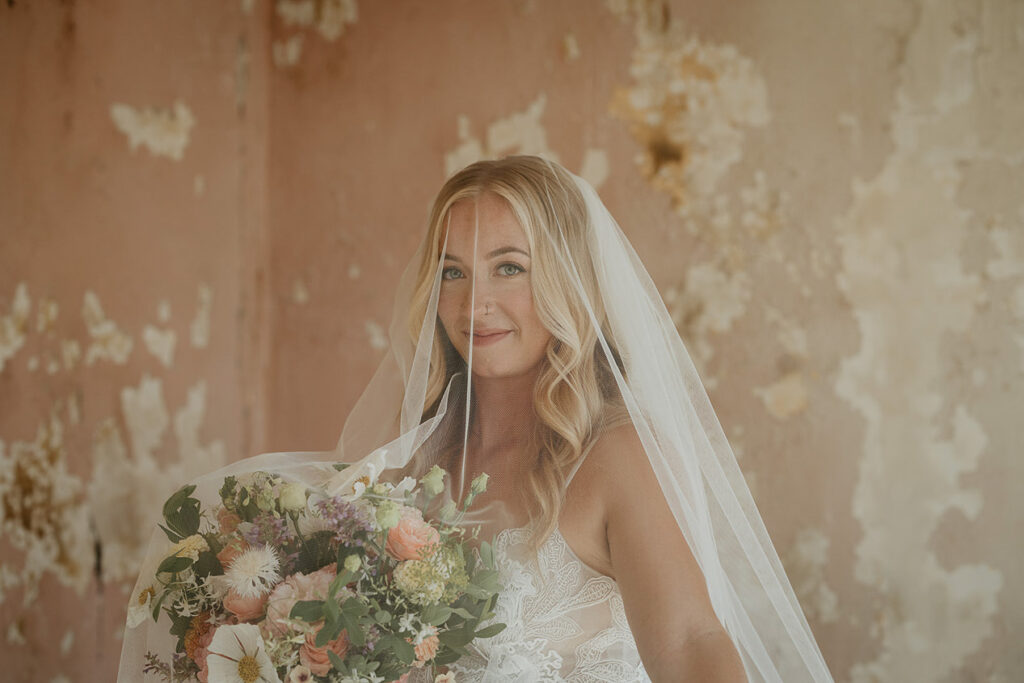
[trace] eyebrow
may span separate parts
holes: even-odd
[[[531,257],[528,253],[517,247],[509,246],[504,246],[492,251],[486,255],[486,259],[492,259],[505,254],[514,252],[519,253],[529,258]],[[460,259],[447,253],[444,254],[444,259],[462,263]]]

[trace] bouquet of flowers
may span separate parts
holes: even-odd
[[[224,478],[217,505],[205,510],[193,493],[196,486],[184,486],[165,502],[161,527],[169,540],[167,550],[140,582],[129,608],[128,627],[135,628],[151,616],[157,622],[166,614],[170,635],[177,638],[176,652],[165,658],[149,651],[143,671],[169,681],[301,683],[311,681],[338,683],[405,681],[412,670],[442,681],[455,680],[450,673],[437,675],[439,668],[458,659],[473,640],[497,635],[504,624],[479,625],[492,617],[499,584],[491,546],[457,525],[476,497],[486,489],[486,474],[477,478],[460,506],[450,499],[439,507],[446,473],[436,466],[418,481],[408,477],[396,485],[374,480],[372,471],[339,496],[266,472]],[[429,509],[440,509],[439,520],[429,521],[423,514]]]

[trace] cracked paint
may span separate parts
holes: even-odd
[[[28,293],[27,285],[23,282],[17,285],[9,313],[0,318],[0,373],[4,369],[6,361],[13,357],[25,344],[27,324],[31,308],[31,303]]]
[[[190,326],[190,340],[193,348],[206,348],[209,342],[210,330],[210,320],[212,304],[212,288],[206,284],[200,284],[198,290],[198,304],[195,316]]]
[[[126,363],[133,347],[133,342],[131,338],[120,330],[114,322],[106,318],[98,297],[93,291],[86,291],[84,295],[83,316],[89,334],[93,341],[87,349],[85,359],[86,365],[91,365],[97,360],[108,360],[116,364],[122,365]]]
[[[142,339],[148,351],[154,356],[166,367],[170,367],[173,363],[173,356],[176,340],[176,334],[173,330],[165,329],[161,329],[151,325],[147,325],[143,328]]]
[[[480,159],[496,158],[509,154],[534,154],[558,161],[557,155],[548,147],[546,130],[541,120],[546,104],[546,95],[542,93],[523,111],[513,113],[490,124],[486,131],[486,144],[471,133],[471,122],[467,116],[459,116],[458,121],[459,146],[445,155],[446,175],[451,175],[468,165]]]
[[[110,116],[118,130],[127,136],[130,147],[134,152],[139,146],[147,148],[152,154],[180,161],[189,143],[191,130],[195,123],[195,118],[187,105],[179,100],[170,108],[148,107],[137,109],[125,104],[116,103],[110,106]]]

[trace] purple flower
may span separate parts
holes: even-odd
[[[333,541],[349,546],[361,546],[365,544],[361,537],[373,531],[373,526],[360,508],[338,496],[317,502],[315,506],[321,517],[329,523],[333,532]]]

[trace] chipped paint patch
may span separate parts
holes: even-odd
[[[385,350],[388,346],[388,340],[384,329],[377,323],[373,321],[366,321],[365,328],[371,347],[376,350]]]
[[[563,39],[563,56],[566,62],[570,62],[578,60],[581,55],[579,44],[575,34],[570,32],[565,35]]]
[[[106,318],[97,295],[90,290],[84,293],[83,316],[90,336],[93,340],[86,352],[86,364],[91,365],[97,360],[108,360],[116,364],[122,365],[126,363],[133,347],[133,341],[128,335],[120,331],[114,322]]]
[[[303,34],[297,34],[285,40],[274,41],[272,45],[272,55],[275,66],[280,67],[291,67],[296,65],[300,61],[301,57],[304,40]]]
[[[60,642],[60,654],[63,656],[67,656],[70,652],[74,643],[75,635],[72,630],[67,630],[62,638]]]
[[[824,623],[833,623],[839,619],[838,600],[836,593],[825,582],[824,572],[828,562],[829,539],[821,530],[808,528],[801,531],[798,535],[794,546],[787,558],[786,569],[801,605],[809,615]]]
[[[49,299],[42,299],[37,306],[36,332],[41,333],[51,329],[57,318],[59,313],[59,307],[56,301]]]
[[[122,410],[131,440],[133,456],[139,459],[151,458],[156,448],[160,445],[164,433],[169,425],[169,416],[164,402],[161,379],[144,374],[137,388],[126,387],[121,390]]]
[[[54,410],[38,427],[34,441],[15,441],[6,446],[0,440],[0,535],[6,544],[23,554],[20,568],[12,558],[5,558],[4,564],[17,574],[17,583],[24,587],[23,604],[27,606],[35,601],[42,576],[49,573],[62,584],[82,592],[88,583],[93,556],[87,511],[83,503],[82,481],[67,470],[67,464],[63,425]]]
[[[752,393],[760,398],[769,414],[778,419],[783,420],[802,414],[808,407],[808,393],[802,372],[790,372],[772,384],[765,387],[757,387],[752,389]]]
[[[25,343],[27,323],[30,314],[31,306],[26,283],[22,282],[17,285],[10,311],[0,319],[0,372],[4,368],[6,361],[14,356]]]
[[[198,291],[198,305],[196,314],[190,326],[190,339],[191,343],[194,348],[204,348],[209,344],[210,328],[210,319],[212,304],[212,288],[205,284],[200,284]]]
[[[159,302],[157,308],[157,317],[158,321],[164,324],[168,323],[171,318],[171,307],[170,302],[164,299]]]
[[[137,109],[126,104],[114,103],[110,108],[111,118],[118,130],[127,136],[130,146],[133,151],[140,146],[147,148],[152,154],[180,161],[189,143],[191,130],[195,123],[195,118],[187,105],[179,100],[170,108],[148,107]]]
[[[358,6],[355,0],[279,0],[275,5],[275,12],[284,25],[306,28],[312,26],[326,40],[335,41],[344,33],[346,26],[358,22]]]
[[[456,148],[445,155],[446,174],[450,176],[464,167],[480,159],[495,158],[509,154],[534,154],[558,161],[557,155],[548,147],[546,132],[541,120],[546,104],[546,95],[542,93],[523,111],[513,113],[490,124],[486,132],[486,144],[471,134],[471,122],[467,116],[458,117],[458,134],[460,141]]]
[[[197,174],[193,180],[193,192],[196,197],[200,197],[205,194],[206,184],[205,178],[202,174]]]
[[[174,415],[174,431],[178,442],[179,456],[178,463],[183,469],[181,480],[183,481],[199,474],[217,469],[226,463],[226,450],[223,441],[216,440],[207,445],[202,445],[199,436],[206,411],[206,382],[201,380],[188,390],[186,402]]]
[[[348,268],[347,273],[349,278],[353,280],[358,279],[361,275],[361,267],[357,264],[351,264]]]
[[[602,149],[592,148],[588,148],[585,152],[579,175],[589,182],[595,188],[599,188],[607,180],[610,171],[607,152]]]
[[[143,330],[142,337],[144,343],[148,351],[153,355],[166,367],[171,367],[173,360],[173,355],[176,342],[176,334],[173,330],[157,328],[151,325],[146,325]]]
[[[666,305],[675,324],[686,340],[698,370],[710,390],[718,383],[714,376],[704,369],[714,354],[713,337],[729,330],[734,320],[744,314],[751,295],[751,284],[749,276],[743,272],[729,274],[712,264],[698,264],[688,269],[684,285],[667,289],[664,296]]]
[[[637,160],[642,172],[656,188],[670,194],[682,216],[706,208],[727,171],[740,159],[747,129],[765,126],[769,120],[766,85],[752,62],[731,45],[707,43],[686,35],[679,27],[653,31],[638,23],[637,42],[631,67],[632,86],[617,90],[611,106],[612,113],[628,123],[631,133],[644,150]]]
[[[303,305],[307,303],[310,297],[309,292],[304,282],[297,278],[293,283],[292,292],[292,299],[296,304]]]

